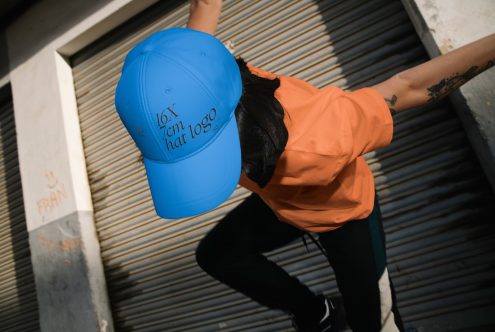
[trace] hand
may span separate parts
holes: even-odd
[[[189,28],[205,32],[213,35],[215,34],[222,7],[222,0],[191,0],[190,5],[190,12],[188,22],[186,26]]]

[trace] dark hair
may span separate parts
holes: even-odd
[[[275,169],[276,163],[283,151],[288,139],[288,133],[283,121],[284,117],[284,112],[283,108],[274,95],[276,89],[281,85],[278,78],[272,80],[254,75],[250,72],[242,58],[237,58],[237,63],[240,69],[242,80],[242,95],[235,111],[240,139],[242,159],[242,169],[248,178],[255,182],[262,188],[269,182]]]

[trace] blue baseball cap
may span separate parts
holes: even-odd
[[[208,211],[223,202],[232,194],[239,180],[241,169],[241,155],[238,131],[234,112],[242,92],[241,75],[235,59],[220,41],[210,34],[186,28],[173,28],[155,33],[135,46],[127,55],[115,93],[115,105],[121,119],[143,156],[149,185],[156,212],[162,218],[178,218],[191,216]]]

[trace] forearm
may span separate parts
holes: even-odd
[[[424,63],[400,73],[399,76],[408,81],[412,89],[423,95],[423,99],[427,102],[435,102],[480,73],[494,65],[495,57],[495,33],[486,37]]]
[[[374,86],[383,95],[391,110],[395,112],[424,105],[428,103],[435,102],[444,97],[480,73],[493,66],[495,61],[495,34],[492,34],[448,53],[435,58],[424,63],[406,70],[395,75],[386,81]]]
[[[190,12],[187,27],[193,29],[205,32],[214,35],[216,30],[222,7],[222,0],[191,0],[190,5]]]

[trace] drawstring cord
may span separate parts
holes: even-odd
[[[325,257],[329,258],[327,253],[325,249],[322,246],[317,239],[315,239],[313,235],[311,233],[302,231],[302,235],[301,233],[303,243],[306,248],[306,249],[309,254],[309,249],[306,240],[305,235],[308,235],[310,238],[315,244],[319,249]]]

